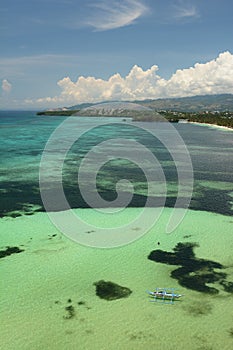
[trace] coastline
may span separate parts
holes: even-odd
[[[233,131],[233,128],[228,127],[215,124],[205,123],[196,122],[188,121],[188,123],[193,124],[195,124],[201,126],[205,126],[214,128],[221,129],[227,131]]]

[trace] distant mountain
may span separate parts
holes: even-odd
[[[81,103],[83,104],[78,104],[68,108],[70,110],[78,110],[82,109],[87,108],[93,105],[93,103]]]
[[[88,113],[98,115],[103,115],[120,114],[126,111],[148,111],[152,112],[152,109],[146,106],[144,106],[140,104],[129,102],[125,102],[117,101],[119,102],[114,101],[114,102],[101,103],[90,106],[81,110],[80,112]]]
[[[112,109],[134,110],[133,105],[134,104],[140,105],[157,111],[166,110],[178,111],[183,112],[191,112],[214,111],[233,111],[233,94],[219,94],[215,95],[206,95],[186,97],[176,98],[162,98],[153,100],[127,101],[122,102],[116,101],[105,103],[94,104],[90,103],[86,103],[73,106],[68,108],[70,110],[81,110],[91,108],[89,111],[93,110],[92,107],[97,111],[105,105],[105,107],[112,105]],[[117,107],[116,103],[121,103],[122,104],[126,103],[125,108],[121,107]]]
[[[216,95],[194,96],[190,97],[149,100],[131,102],[123,101],[115,101],[96,104],[84,104],[73,106],[69,108],[66,107],[55,110],[50,110],[38,112],[37,115],[57,116],[102,117],[121,117],[125,122],[127,118],[131,118],[132,121],[141,121],[156,122],[167,121],[175,123],[184,120],[194,122],[221,125],[229,128],[233,128],[233,94],[222,94],[220,95]]]
[[[80,116],[100,116],[105,117],[103,116],[114,117],[124,117],[133,118],[133,120],[139,120],[144,119],[142,120],[153,121],[151,120],[158,121],[163,119],[160,114],[153,109],[142,105],[130,102],[115,101],[113,102],[101,103],[90,106],[89,107],[74,111],[75,110],[69,110],[74,112],[73,115]]]
[[[197,96],[178,98],[170,98],[151,100],[139,101],[135,101],[135,102],[144,106],[149,107],[158,111],[161,110],[170,110],[184,112],[191,112],[214,111],[233,111],[233,94],[219,94],[217,95],[207,95]]]

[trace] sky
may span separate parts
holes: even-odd
[[[98,102],[112,100],[137,100],[221,93],[233,93],[233,0],[50,0],[0,0],[0,109],[40,109],[70,106],[85,102]]]

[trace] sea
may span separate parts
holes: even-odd
[[[233,130],[189,123],[135,122],[129,118],[40,116],[32,111],[0,111],[1,148],[0,153],[1,168],[0,237],[0,268],[1,280],[0,297],[1,345],[6,350],[52,349],[112,350],[119,349],[151,349],[230,350],[233,343],[233,169]],[[147,293],[157,288],[182,295],[177,301],[174,296],[167,300],[153,298]]]

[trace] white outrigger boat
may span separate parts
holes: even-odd
[[[156,288],[156,290],[154,291],[147,291],[147,292],[152,299],[152,300],[149,301],[157,302],[160,301],[158,302],[173,304],[174,302],[174,301],[178,300],[183,296],[182,294],[178,294],[174,292],[176,290],[173,288]]]

